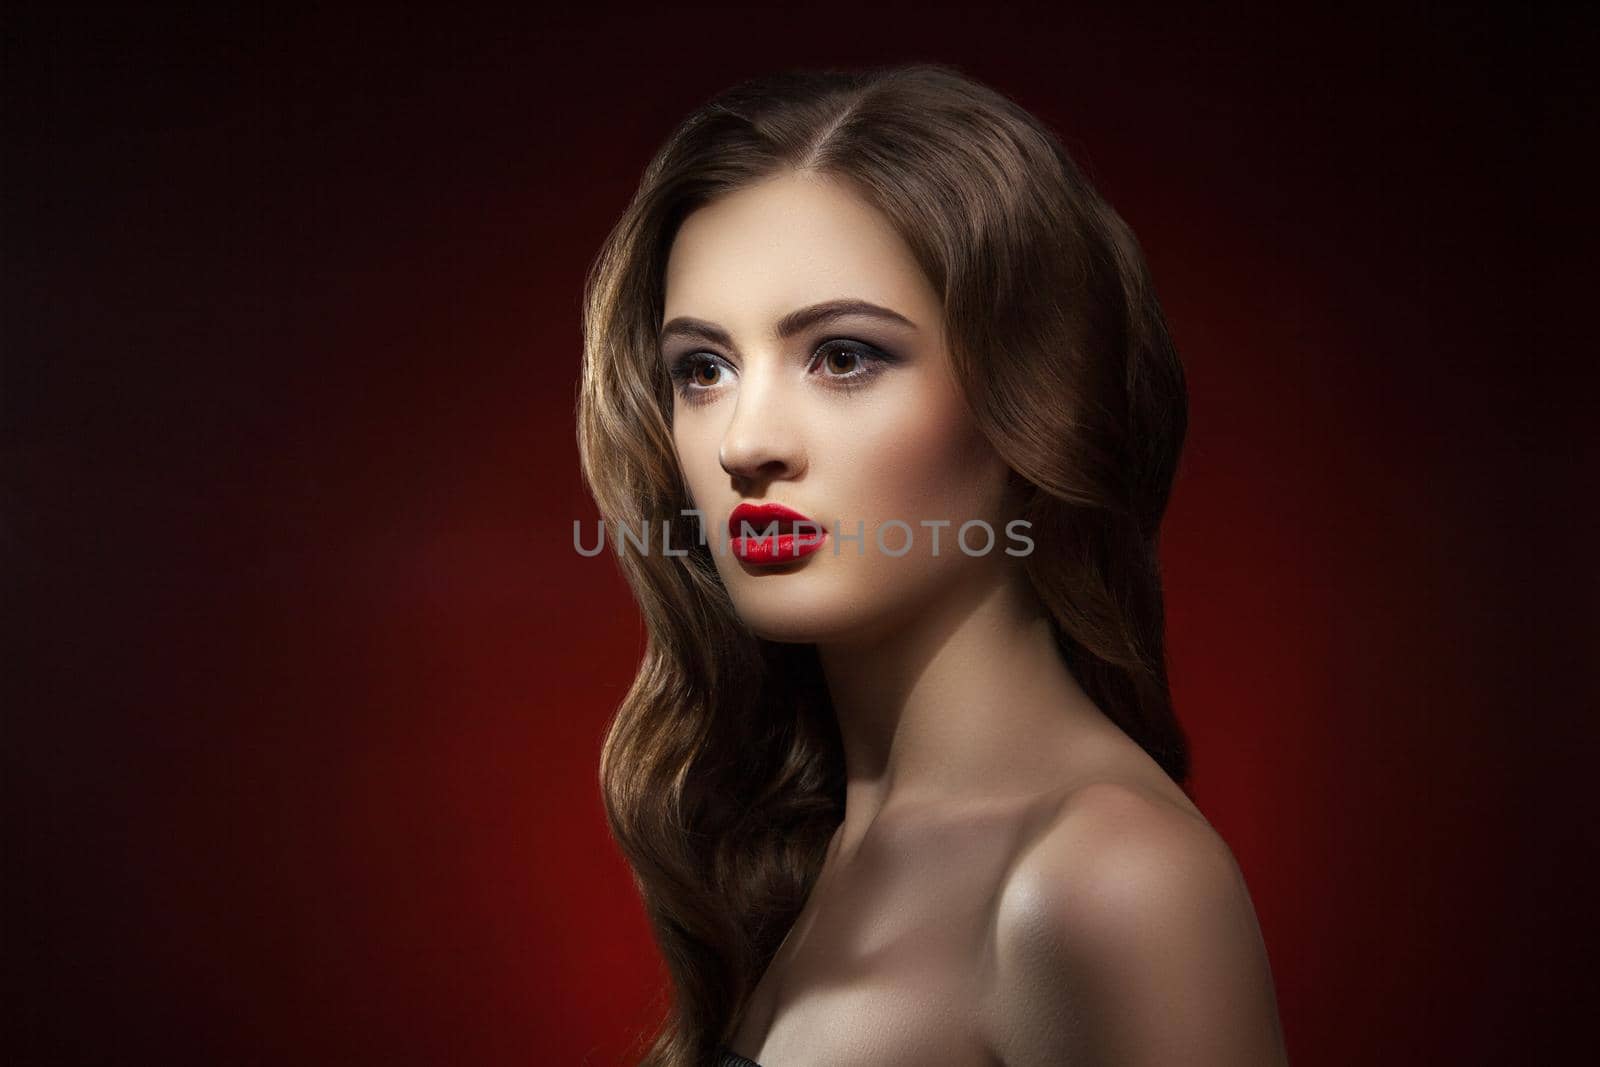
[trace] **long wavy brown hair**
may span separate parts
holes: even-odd
[[[1062,658],[1095,704],[1181,784],[1188,775],[1188,750],[1169,698],[1157,537],[1188,426],[1186,383],[1139,246],[1126,224],[1095,191],[1052,133],[1017,103],[946,64],[923,63],[855,71],[790,71],[739,84],[689,114],[651,161],[632,200],[590,268],[584,300],[584,359],[576,421],[583,472],[606,528],[667,530],[686,556],[612,548],[640,607],[648,634],[644,659],[608,730],[599,775],[610,829],[630,866],[672,981],[670,1010],[641,1062],[652,1067],[702,1067],[730,1039],[754,987],[800,910],[843,813],[845,763],[814,645],[781,645],[756,637],[740,620],[691,519],[672,440],[672,394],[657,351],[667,256],[686,214],[735,189],[788,170],[847,177],[898,230],[942,299],[949,353],[977,423],[1023,485],[1035,550],[1023,559],[1033,587],[1051,615]]]

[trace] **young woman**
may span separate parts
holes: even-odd
[[[690,115],[661,149],[593,266],[585,298],[585,358],[578,417],[583,468],[615,549],[648,626],[648,651],[604,743],[600,777],[611,828],[632,869],[673,981],[673,1010],[642,1062],[652,1065],[845,1065],[1278,1064],[1285,1060],[1268,961],[1247,891],[1229,850],[1183,791],[1188,756],[1167,689],[1157,538],[1187,424],[1185,382],[1135,238],[1035,117],[947,65],[919,64],[861,72],[791,72],[735,87]]]

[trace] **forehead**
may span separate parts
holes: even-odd
[[[794,308],[841,297],[861,299],[891,307],[920,322],[935,320],[939,301],[907,245],[884,216],[841,181],[820,176],[785,174],[736,190],[696,210],[684,220],[673,242],[666,270],[664,320],[683,314],[727,322],[773,320]]]

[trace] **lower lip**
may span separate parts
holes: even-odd
[[[731,553],[743,562],[758,565],[774,565],[792,562],[810,555],[821,547],[827,536],[826,530],[817,533],[795,534],[781,534],[771,537],[730,537]]]

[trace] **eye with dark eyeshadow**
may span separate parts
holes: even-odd
[[[699,351],[688,353],[673,360],[667,371],[677,393],[689,403],[704,403],[708,393],[714,391],[726,369],[725,361],[708,352]],[[703,381],[701,376],[714,372],[718,376],[710,381]]]
[[[817,372],[830,386],[852,391],[877,375],[893,359],[888,354],[872,346],[844,339],[833,339],[823,343],[815,353],[814,366],[820,368]]]
[[[844,338],[834,338],[823,342],[815,349],[807,365],[808,372],[823,381],[826,387],[852,392],[879,373],[895,359],[890,354],[874,346]],[[675,358],[667,369],[677,394],[690,403],[708,403],[721,384],[724,375],[734,370],[725,359],[706,350],[697,350]]]

